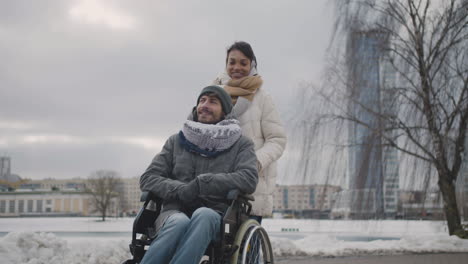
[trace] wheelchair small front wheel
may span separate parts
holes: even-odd
[[[234,242],[234,246],[238,246],[238,250],[232,255],[231,260],[231,264],[260,264],[258,263],[267,264],[274,264],[273,253],[270,241],[268,235],[266,231],[257,221],[250,219],[243,223],[236,234]]]

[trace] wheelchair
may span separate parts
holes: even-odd
[[[223,201],[228,203],[229,207],[223,215],[220,226],[221,230],[221,239],[217,242],[211,242],[204,254],[206,255],[202,259],[201,264],[245,264],[274,263],[272,247],[266,230],[255,220],[249,219],[250,213],[252,207],[250,201],[254,200],[253,195],[245,195],[236,190],[231,190]],[[152,242],[150,238],[155,234],[154,223],[161,210],[162,200],[150,192],[143,192],[140,199],[144,203],[133,223],[132,240],[129,246],[133,258],[125,261],[121,264],[138,264],[142,259],[146,251]]]

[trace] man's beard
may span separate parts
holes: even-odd
[[[201,111],[197,111],[198,118],[198,122],[206,124],[215,124],[223,120],[224,118],[224,114],[222,113],[220,117],[217,120],[215,117],[214,113],[206,109],[203,109],[203,108],[199,110]],[[209,115],[213,117],[213,119],[209,121],[204,121],[200,120],[200,114],[203,113],[206,115]]]

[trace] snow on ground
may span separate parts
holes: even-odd
[[[105,241],[87,240],[75,241],[71,243],[51,233],[40,233],[27,231],[25,232],[13,232],[8,234],[0,240],[0,255],[1,263],[10,264],[40,264],[44,263],[51,264],[82,264],[86,263],[105,264],[113,264],[120,263],[130,257],[128,250],[128,242],[123,240],[115,241]]]
[[[30,217],[25,217],[21,218],[0,218],[0,232],[27,231],[62,232],[60,231],[75,232],[120,232],[124,231],[131,232],[133,224],[133,218],[106,218],[105,222],[101,221],[100,218],[84,217],[52,217],[48,218]]]
[[[265,219],[262,224],[270,234],[275,256],[335,256],[378,255],[418,253],[468,252],[468,240],[463,240],[453,236],[448,236],[445,223],[438,221],[385,221],[307,220]],[[127,218],[111,219],[105,222],[97,221],[97,218],[0,218],[0,244],[0,255],[1,263],[51,264],[66,263],[76,264],[81,263],[111,264],[119,263],[130,257],[128,246],[132,224],[132,219]]]
[[[297,240],[290,240],[283,238],[276,238],[272,239],[272,243],[275,256],[325,256],[329,257],[334,256],[349,256],[372,255],[383,255],[423,253],[465,252],[468,252],[468,241],[460,239],[456,237],[451,237],[447,236],[443,237],[427,236],[429,237],[415,236],[408,236],[398,240],[375,240],[367,242],[359,241],[344,241],[326,236],[309,236],[303,239]]]

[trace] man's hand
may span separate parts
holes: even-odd
[[[198,179],[195,179],[190,182],[182,185],[177,189],[177,195],[180,201],[181,201],[186,204],[190,204],[197,198],[199,194],[199,190]]]

